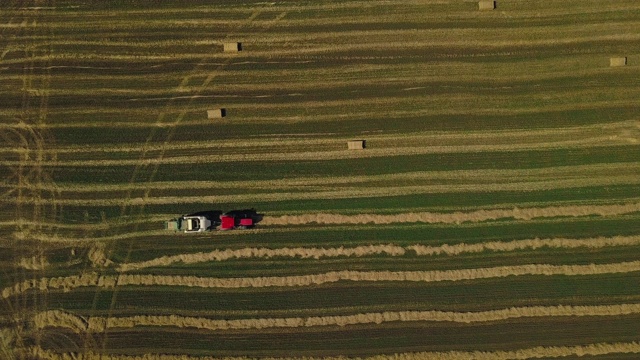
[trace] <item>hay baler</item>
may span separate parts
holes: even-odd
[[[185,215],[176,219],[173,219],[165,222],[165,229],[180,232],[190,233],[194,233],[208,231],[212,230],[215,226],[211,220],[205,216],[194,214],[190,215]]]

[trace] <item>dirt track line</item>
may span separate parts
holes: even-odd
[[[573,305],[514,307],[504,309],[474,312],[430,311],[392,311],[346,315],[280,318],[256,318],[225,320],[211,319],[199,317],[187,317],[175,315],[162,316],[154,315],[141,315],[125,317],[91,317],[84,319],[70,313],[57,310],[53,310],[37,313],[34,317],[35,326],[39,329],[50,327],[65,327],[78,333],[91,332],[101,332],[111,328],[121,329],[142,326],[192,328],[215,331],[220,330],[236,330],[330,326],[345,326],[361,324],[379,324],[391,322],[436,322],[473,323],[490,322],[521,318],[554,317],[616,316],[640,314],[640,304],[618,304],[610,305],[572,306]]]
[[[130,274],[104,275],[93,273],[63,277],[44,278],[27,280],[2,289],[1,298],[6,299],[34,290],[45,292],[52,290],[62,290],[66,292],[83,287],[111,288],[125,286],[178,286],[202,288],[221,288],[228,289],[282,287],[306,287],[343,281],[362,282],[419,282],[426,283],[446,281],[459,281],[531,275],[538,276],[551,276],[555,275],[574,276],[627,273],[640,271],[640,261],[603,264],[571,265],[529,264],[525,265],[449,270],[417,271],[336,271],[306,275],[296,275],[276,277],[212,278],[189,276],[155,275]]]
[[[471,253],[479,253],[487,251],[500,252],[505,252],[529,249],[534,250],[541,248],[570,249],[582,248],[597,249],[606,247],[627,246],[640,246],[640,236],[616,236],[614,237],[600,237],[580,239],[562,238],[533,239],[506,241],[494,241],[469,244],[465,243],[451,244],[446,244],[439,246],[429,246],[418,244],[406,246],[401,246],[392,244],[359,246],[355,247],[289,247],[272,249],[257,247],[249,248],[216,250],[208,252],[188,253],[164,256],[140,262],[122,264],[117,267],[117,271],[124,272],[153,267],[163,267],[178,263],[189,264],[236,259],[286,257],[290,258],[313,259],[340,257],[360,257],[376,255],[395,256],[403,256],[408,253],[423,256],[447,255],[452,256]]]
[[[597,343],[573,346],[540,346],[507,351],[499,350],[467,351],[420,352],[406,353],[383,354],[364,357],[350,357],[344,356],[322,357],[315,356],[295,357],[270,357],[269,360],[521,360],[547,358],[562,358],[572,356],[599,356],[611,354],[631,354],[640,353],[640,342]],[[114,355],[90,352],[80,353],[61,353],[43,349],[39,347],[32,347],[25,353],[38,359],[49,360],[67,360],[71,359],[78,360],[220,360],[219,356],[169,355],[148,353],[143,355]],[[253,357],[224,357],[228,360],[253,360]]]

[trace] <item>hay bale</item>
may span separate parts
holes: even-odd
[[[616,67],[623,66],[627,65],[627,57],[611,57],[610,60],[610,66],[612,67]]]
[[[496,7],[496,1],[490,0],[482,0],[478,2],[479,11],[480,10],[494,10]]]
[[[348,148],[349,150],[353,150],[364,149],[366,146],[366,140],[352,140],[348,141]]]
[[[225,42],[227,43],[223,43],[223,51],[226,52],[237,52],[242,51],[242,43],[238,42]]]
[[[207,113],[208,119],[222,118],[226,116],[226,109],[224,108],[218,108],[220,109],[215,109],[207,110]]]

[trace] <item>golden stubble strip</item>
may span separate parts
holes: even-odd
[[[437,213],[429,212],[404,213],[391,215],[371,214],[346,215],[323,213],[300,215],[287,215],[276,217],[265,216],[261,222],[261,226],[279,225],[330,224],[365,224],[369,223],[378,224],[405,223],[451,223],[476,222],[506,218],[529,220],[536,218],[547,217],[609,216],[621,215],[640,211],[640,203],[626,203],[628,204],[604,205],[583,205],[501,209],[478,210],[469,212]]]
[[[640,271],[640,261],[602,264],[572,265],[532,264],[521,265],[449,270],[415,271],[339,271],[302,275],[259,277],[217,278],[190,276],[138,274],[103,275],[93,273],[63,277],[29,279],[4,288],[0,294],[5,299],[21,294],[33,289],[45,292],[56,289],[66,291],[82,287],[91,287],[112,288],[118,286],[162,286],[235,289],[244,288],[288,287],[304,287],[344,281],[359,282],[421,282],[425,283],[445,281],[458,281],[530,275],[549,276],[555,275],[578,276],[636,272]]]
[[[45,311],[35,315],[34,320],[36,328],[41,329],[48,327],[66,327],[77,332],[103,332],[109,329],[138,327],[143,326],[191,328],[210,330],[242,330],[276,328],[290,328],[328,326],[345,326],[363,324],[379,324],[391,322],[417,322],[421,321],[467,323],[502,321],[517,318],[553,317],[616,316],[628,315],[640,313],[640,304],[618,304],[616,305],[603,305],[573,306],[569,305],[547,306],[514,307],[503,309],[475,312],[459,312],[431,310],[427,311],[406,311],[363,313],[348,315],[278,318],[216,319],[197,317],[187,317],[176,315],[140,315],[125,317],[91,317],[84,319],[69,313],[57,310]]]
[[[640,353],[640,342],[619,342],[617,343],[599,343],[571,346],[539,346],[507,351],[500,350],[486,351],[453,351],[431,352],[415,352],[375,355],[367,357],[350,357],[344,356],[322,357],[282,357],[278,358],[272,357],[264,358],[270,360],[519,360],[549,358],[558,358],[572,356],[598,356],[610,354],[631,354]],[[89,351],[78,353],[60,353],[38,347],[28,349],[27,354],[37,359],[50,360],[222,360],[222,357],[208,356],[173,355],[155,354],[148,353],[143,355],[110,355]],[[245,360],[256,359],[255,357],[223,357],[228,360]]]
[[[202,154],[190,156],[177,156],[164,158],[136,159],[70,160],[53,160],[45,162],[45,166],[68,167],[102,167],[148,165],[189,164],[199,164],[250,161],[310,161],[356,159],[435,154],[470,153],[487,152],[513,152],[524,151],[587,148],[596,148],[600,147],[634,145],[638,143],[638,139],[634,137],[599,136],[586,139],[514,144],[449,145],[433,146],[392,146],[368,149],[363,152],[344,150],[258,153],[222,154]],[[0,161],[1,166],[16,166],[20,162],[11,160]]]
[[[283,257],[288,258],[315,259],[337,257],[361,257],[377,255],[394,256],[403,256],[408,252],[412,252],[419,256],[442,255],[457,255],[467,253],[478,253],[486,251],[504,252],[528,249],[550,248],[563,249],[588,248],[593,249],[616,246],[640,246],[640,236],[616,236],[614,237],[600,237],[579,239],[561,238],[515,240],[511,241],[495,241],[472,244],[462,243],[450,245],[446,244],[439,246],[429,246],[418,244],[403,247],[394,244],[357,246],[352,248],[342,246],[330,248],[316,247],[288,247],[272,249],[261,247],[249,247],[238,249],[230,249],[214,250],[209,252],[187,253],[163,256],[145,261],[121,264],[116,270],[124,272],[152,267],[165,267],[176,263],[191,264],[216,261],[224,261],[234,259]]]
[[[90,183],[65,183],[56,185],[46,184],[25,184],[25,189],[56,191],[62,191],[66,193],[95,193],[112,191],[141,190],[149,189],[156,190],[180,190],[186,188],[213,189],[239,189],[284,190],[295,188],[308,188],[312,186],[320,186],[324,188],[334,185],[358,186],[374,183],[379,185],[384,182],[398,184],[429,184],[426,186],[443,186],[455,181],[457,185],[490,184],[522,184],[540,182],[552,184],[556,181],[576,181],[576,184],[594,184],[593,177],[599,182],[606,177],[613,181],[620,178],[625,179],[629,176],[637,176],[640,172],[640,162],[628,163],[605,163],[571,166],[565,166],[525,169],[482,169],[438,171],[418,171],[373,175],[363,175],[285,178],[264,180],[236,181],[158,181],[146,183],[124,183],[112,184]],[[640,183],[640,178],[636,182]]]

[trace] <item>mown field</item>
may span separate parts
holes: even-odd
[[[95,360],[204,360],[221,358],[412,359],[636,359],[640,353],[640,5],[637,0],[499,0],[494,11],[479,11],[477,2],[461,0],[191,1],[6,0],[0,8],[0,359]],[[186,212],[254,208],[264,217],[254,229],[191,235],[163,231],[163,221]],[[223,53],[223,42],[242,42],[242,52]],[[347,140],[367,139],[365,150],[347,150]],[[227,117],[207,120],[207,109],[226,108]],[[610,57],[627,56],[627,66],[610,67]]]

